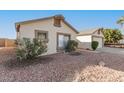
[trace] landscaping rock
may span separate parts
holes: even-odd
[[[100,66],[104,66],[103,67],[105,66],[105,62],[101,61],[97,64]]]
[[[80,77],[76,80],[79,81],[114,81],[123,81],[124,79],[123,74],[122,74],[124,71],[124,56],[122,55],[118,55],[106,53],[95,53],[95,51],[92,51],[82,50],[78,56],[73,55],[69,54],[59,53],[51,55],[43,56],[41,56],[33,60],[24,60],[24,62],[21,62],[21,63],[16,60],[16,56],[14,50],[10,48],[0,49],[0,82],[44,82],[66,82],[71,82],[75,80],[75,74],[75,73],[79,73],[76,76],[77,77],[78,76]],[[94,65],[99,65],[97,64],[101,61],[105,62],[105,66],[109,66],[109,68],[100,66],[94,67]],[[79,76],[82,75],[80,72],[84,73],[83,76]],[[82,68],[83,70],[84,68],[83,72],[82,72]]]
[[[76,78],[75,81],[82,82],[124,82],[124,72],[119,71],[111,69],[111,68],[104,67],[98,66],[90,66],[86,67]]]

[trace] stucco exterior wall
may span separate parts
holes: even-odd
[[[98,48],[102,48],[103,46],[103,38],[99,37],[94,37],[93,35],[93,41],[98,41],[99,45],[98,43]]]
[[[121,44],[124,44],[124,39],[122,39],[118,42]]]
[[[98,31],[96,31],[91,34],[89,34],[85,35],[87,34],[77,36],[77,39],[79,43],[79,48],[83,48],[88,49],[86,48],[91,49],[91,42],[94,41],[98,41],[99,43],[99,44],[98,48],[102,48],[103,46],[104,41],[103,40],[104,35],[103,34],[101,30],[98,34]]]
[[[76,39],[76,33],[62,21],[61,22],[61,27],[55,27],[54,24],[54,19],[47,19],[49,20],[36,21],[36,22],[21,24],[20,29],[19,35],[19,39],[21,39],[25,37],[27,38],[31,38],[31,39],[35,38],[35,30],[48,31],[48,41],[49,39],[48,46],[48,50],[46,54],[52,54],[57,52],[57,32],[62,33],[66,33],[71,35],[71,39],[74,40]]]
[[[102,34],[101,30],[99,35],[97,30],[93,35],[95,36],[104,37],[103,32]]]
[[[87,48],[91,49],[92,36],[90,35],[86,35],[88,36],[77,36],[78,43],[78,47],[81,48],[87,49]]]

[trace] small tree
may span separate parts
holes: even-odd
[[[92,42],[91,46],[93,50],[96,50],[99,44],[97,41],[92,41]]]
[[[120,30],[116,29],[104,29],[103,33],[105,38],[105,43],[118,43],[118,41],[122,39],[122,35]]]
[[[31,41],[31,40],[27,38],[23,38],[23,40],[19,40],[18,43],[18,47],[16,52],[17,56],[17,59],[21,60],[26,59],[32,59],[46,52],[47,50],[47,48],[46,41],[44,41],[37,39],[33,39],[33,41]]]
[[[75,51],[78,46],[78,42],[77,42],[74,40],[69,40],[67,44],[66,49],[67,52],[71,52]]]

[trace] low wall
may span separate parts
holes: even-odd
[[[5,39],[0,39],[0,47],[4,47],[5,45]]]
[[[15,40],[13,39],[0,39],[0,47],[16,47]]]
[[[105,44],[106,47],[110,47],[117,48],[124,48],[124,44]]]
[[[91,49],[91,43],[89,42],[78,42],[78,48],[89,49]]]

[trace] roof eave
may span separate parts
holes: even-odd
[[[54,18],[56,15],[54,16],[48,17],[36,19],[24,21],[18,22],[15,23],[15,28],[16,26],[16,25],[29,23],[38,21],[50,19]],[[78,34],[79,32],[70,24],[65,20],[63,20],[68,26]]]
[[[94,32],[90,32],[84,33],[84,34],[79,32],[78,36],[81,35],[79,36],[84,35],[92,35],[97,31],[103,29],[102,27],[100,28],[99,28],[93,31]]]
[[[63,21],[73,30],[78,34],[79,32],[70,24],[65,20]]]
[[[50,16],[52,17],[48,17],[36,19],[28,20],[26,21],[16,22],[15,25],[28,23],[39,21],[49,19],[53,18],[55,16]]]

